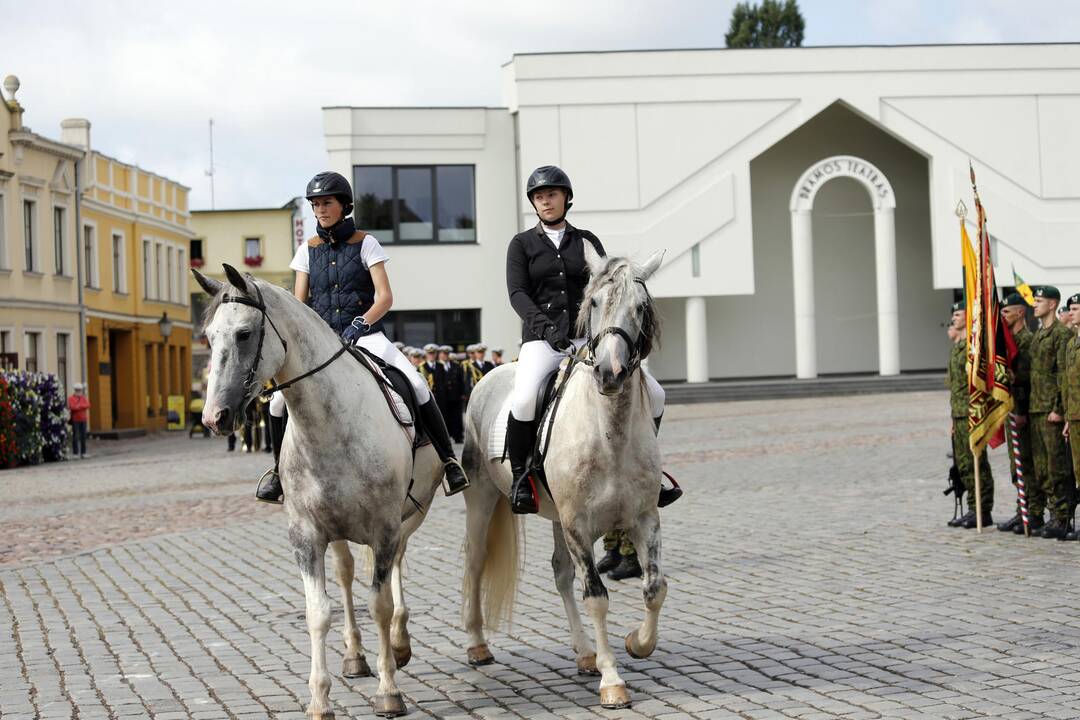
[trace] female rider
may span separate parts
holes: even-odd
[[[317,236],[298,247],[290,266],[296,273],[294,295],[308,304],[345,340],[354,343],[402,371],[412,384],[419,404],[420,418],[444,466],[446,495],[451,495],[466,488],[469,482],[456,458],[442,416],[433,399],[427,383],[412,364],[384,335],[381,320],[391,308],[393,297],[386,267],[388,257],[375,237],[356,229],[352,218],[353,196],[349,182],[339,173],[321,172],[308,183],[306,195],[317,220]],[[275,468],[264,477],[257,492],[258,499],[270,502],[281,502],[282,492],[275,458]],[[285,402],[278,392],[271,404],[271,415],[281,419]],[[280,439],[275,436],[275,456],[279,453]]]
[[[556,166],[542,166],[533,171],[527,181],[526,194],[540,220],[536,227],[516,235],[510,242],[507,257],[507,286],[511,305],[523,320],[523,334],[508,420],[507,447],[513,478],[510,500],[514,513],[538,513],[538,492],[527,465],[536,435],[535,418],[537,394],[541,383],[557,368],[569,349],[577,350],[587,341],[583,338],[570,338],[579,311],[589,272],[584,253],[584,243],[589,242],[600,256],[606,254],[598,238],[591,232],[573,227],[564,219],[572,204],[573,190],[567,174]],[[650,399],[657,430],[664,410],[665,393],[657,381],[642,367],[641,372]],[[663,506],[677,499],[682,490],[661,486],[658,505]]]

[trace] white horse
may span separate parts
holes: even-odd
[[[229,432],[242,417],[243,409],[270,379],[280,384],[304,376],[283,390],[290,416],[279,459],[289,528],[288,534],[303,580],[312,654],[308,716],[324,720],[335,717],[329,701],[330,676],[326,669],[325,642],[331,617],[324,562],[328,545],[333,551],[343,604],[345,653],[341,675],[352,678],[371,675],[355,621],[352,591],[354,560],[347,541],[368,545],[373,553],[369,609],[378,631],[378,690],[373,703],[376,714],[388,718],[405,713],[405,705],[394,679],[395,669],[406,664],[411,656],[401,565],[408,537],[421,523],[443,475],[442,464],[430,445],[417,450],[414,459],[411,439],[394,417],[373,375],[348,354],[341,354],[342,342],[318,315],[290,293],[225,265],[228,285],[193,272],[201,287],[214,298],[207,310],[206,336],[211,348],[210,372],[202,422],[217,433]]]
[[[544,464],[550,493],[541,492],[540,514],[552,522],[555,547],[551,565],[565,607],[579,673],[601,675],[600,698],[603,707],[618,708],[630,705],[629,693],[618,674],[607,631],[608,594],[594,563],[593,544],[600,535],[612,529],[627,530],[642,562],[645,620],[625,641],[626,650],[635,658],[649,657],[657,644],[657,621],[668,588],[661,569],[661,536],[657,505],[661,468],[652,410],[637,366],[650,349],[657,328],[655,307],[644,283],[660,265],[662,251],[640,266],[622,258],[601,258],[587,242],[584,251],[591,273],[578,320],[579,335],[588,336],[587,360],[576,362],[562,392]],[[472,485],[464,492],[467,505],[466,565],[463,586],[463,621],[468,637],[467,660],[475,666],[494,662],[484,635],[485,622],[492,631],[511,616],[518,575],[519,516],[512,514],[507,497],[512,480],[508,462],[491,458],[491,447],[501,447],[501,438],[491,444],[493,425],[514,385],[515,364],[504,364],[489,374],[474,388],[468,408],[463,463]],[[573,591],[575,569],[582,579],[584,603],[595,629],[595,650],[583,629]]]

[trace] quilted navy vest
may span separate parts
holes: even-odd
[[[361,316],[373,306],[375,295],[375,287],[370,273],[363,265],[361,253],[367,233],[358,230],[347,242],[330,244],[317,237],[308,242],[309,262],[309,294],[311,307],[340,335],[356,316]],[[381,332],[383,328],[381,321],[373,325],[373,331]]]

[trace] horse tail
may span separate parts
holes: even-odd
[[[486,556],[480,577],[485,625],[490,631],[497,631],[504,622],[509,626],[513,619],[513,608],[520,572],[520,548],[523,529],[519,519],[512,511],[508,499],[500,493],[490,520],[486,540]]]

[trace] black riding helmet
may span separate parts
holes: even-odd
[[[566,212],[572,208],[573,190],[571,182],[567,174],[560,168],[556,166],[542,166],[535,169],[529,177],[526,186],[526,195],[531,205],[533,193],[540,189],[556,187],[564,189],[567,195],[566,204],[563,215],[557,220],[552,223],[544,223],[557,225],[565,219]]]
[[[330,196],[337,197],[344,207],[343,219],[351,214],[353,209],[353,194],[351,186],[347,179],[339,173],[328,171],[317,173],[308,183],[305,196],[310,202],[313,198]]]

